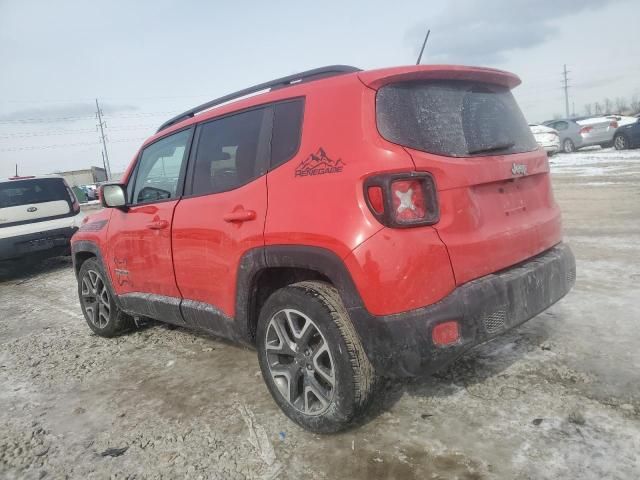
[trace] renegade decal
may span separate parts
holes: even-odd
[[[319,175],[333,173],[341,173],[345,164],[341,159],[333,160],[327,156],[322,147],[320,147],[315,154],[312,153],[298,165],[295,171],[295,177]]]

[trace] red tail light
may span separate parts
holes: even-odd
[[[393,210],[396,220],[400,223],[409,223],[425,219],[427,208],[422,186],[420,180],[396,180],[391,183],[391,194]]]
[[[438,221],[439,215],[435,185],[432,177],[429,173],[415,172],[409,173],[398,173],[371,177],[365,181],[365,196],[368,206],[376,218],[385,226],[398,228],[433,224]]]
[[[80,205],[75,195],[70,187],[65,183],[65,187],[70,198],[72,205],[72,211],[77,214],[80,210]]]
[[[619,125],[617,121],[613,121],[610,123],[610,127],[614,128],[618,128]]]
[[[582,135],[590,132],[593,128],[590,126],[586,126],[581,128],[579,133]]]

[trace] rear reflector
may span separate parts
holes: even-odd
[[[381,186],[371,186],[367,188],[368,199],[370,204],[375,213],[380,214],[384,214],[384,204],[383,191]]]
[[[432,339],[434,344],[440,346],[449,345],[458,342],[459,338],[459,325],[457,321],[449,321],[440,323],[433,328],[432,333]]]

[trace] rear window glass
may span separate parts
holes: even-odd
[[[0,183],[0,208],[40,203],[63,200],[68,201],[69,197],[65,184],[60,178],[52,178],[50,179],[17,180]]]
[[[377,92],[376,103],[377,123],[380,134],[389,141],[415,149],[436,154],[457,157],[468,157],[494,154],[498,155],[525,152],[535,150],[537,146],[526,121],[509,89],[495,85],[463,81],[430,81],[426,82],[404,82],[384,86]]]

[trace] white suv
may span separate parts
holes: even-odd
[[[63,178],[54,176],[44,177],[12,177],[8,179],[0,179],[0,261],[18,258],[36,253],[51,256],[66,254],[69,252],[71,236],[77,231],[84,216],[74,194]]]

